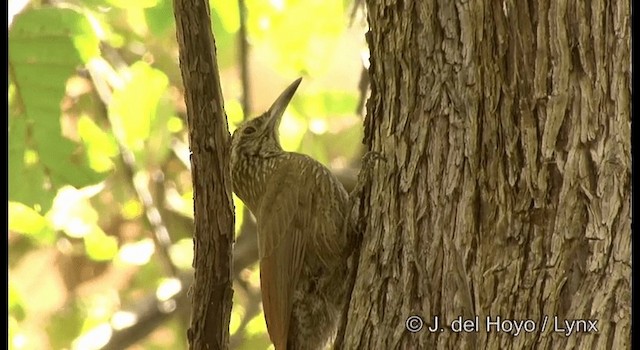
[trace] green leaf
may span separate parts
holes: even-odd
[[[175,22],[173,14],[172,0],[158,0],[155,6],[144,9],[147,24],[152,33],[157,36],[163,35],[168,29],[173,27]]]
[[[237,44],[238,40],[237,36],[237,32],[239,28],[239,16],[237,4],[236,2],[224,0],[210,0],[211,16],[212,29],[215,40],[218,67],[222,69],[237,65]]]
[[[45,329],[49,335],[50,347],[54,349],[62,349],[69,348],[69,344],[80,332],[84,318],[86,317],[86,310],[83,309],[80,304],[79,298],[70,298],[70,301],[61,309],[51,315],[49,321],[45,325]]]
[[[56,189],[66,184],[79,188],[100,182],[104,177],[96,172],[88,166],[86,156],[80,149],[79,145],[63,137],[53,137],[53,131],[47,131],[55,128],[40,123],[33,133],[35,142],[37,143],[41,162],[50,173],[51,181]]]
[[[134,1],[124,0],[107,0],[104,2],[118,8],[128,9],[131,8],[135,9],[144,8],[150,8],[156,6],[159,0],[138,0]]]
[[[38,208],[42,212],[47,211],[50,207],[53,201],[54,193],[45,188],[46,179],[43,167],[38,164],[30,162],[25,162],[26,155],[34,151],[27,151],[25,142],[26,134],[26,120],[23,118],[17,118],[9,117],[9,150],[8,161],[9,200],[23,203],[34,208]]]
[[[11,42],[10,59],[12,63],[35,64],[48,64],[55,63],[72,69],[78,64],[86,61],[99,54],[99,41],[90,23],[84,15],[72,9],[48,7],[26,11],[16,16],[9,34]],[[47,84],[46,80],[42,79],[41,82]]]
[[[9,123],[10,164],[9,173],[10,199],[30,205],[39,206],[45,211],[50,207],[53,191],[63,184],[81,187],[101,181],[104,177],[91,169],[86,163],[86,158],[80,146],[62,136],[60,121],[60,103],[65,93],[66,82],[78,66],[99,54],[99,41],[89,21],[83,14],[71,9],[49,7],[26,11],[16,16],[9,34],[9,70],[12,86]],[[37,156],[38,161],[30,164],[23,164],[27,150],[33,150]]]

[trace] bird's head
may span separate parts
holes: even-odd
[[[278,129],[282,116],[300,83],[302,78],[299,78],[287,87],[280,95],[272,105],[267,112],[258,117],[244,123],[234,131],[232,138],[232,160],[236,159],[240,156],[255,156],[267,158],[283,152],[279,142]]]

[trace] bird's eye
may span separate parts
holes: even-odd
[[[246,135],[250,135],[256,132],[256,129],[250,125],[243,130],[243,134]]]

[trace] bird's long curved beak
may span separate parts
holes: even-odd
[[[296,91],[302,79],[303,78],[298,78],[285,89],[275,101],[270,108],[268,112],[269,116],[269,127],[273,130],[277,130],[282,116],[292,98]]]

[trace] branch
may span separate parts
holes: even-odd
[[[194,260],[195,274],[192,289],[192,318],[188,336],[190,349],[227,349],[229,340],[229,325],[233,291],[231,282],[232,252],[234,233],[234,217],[231,188],[229,161],[230,138],[226,115],[223,108],[223,100],[211,26],[209,5],[207,0],[174,0],[174,11],[180,57],[180,65],[185,92],[190,141],[192,178],[194,193]]]

